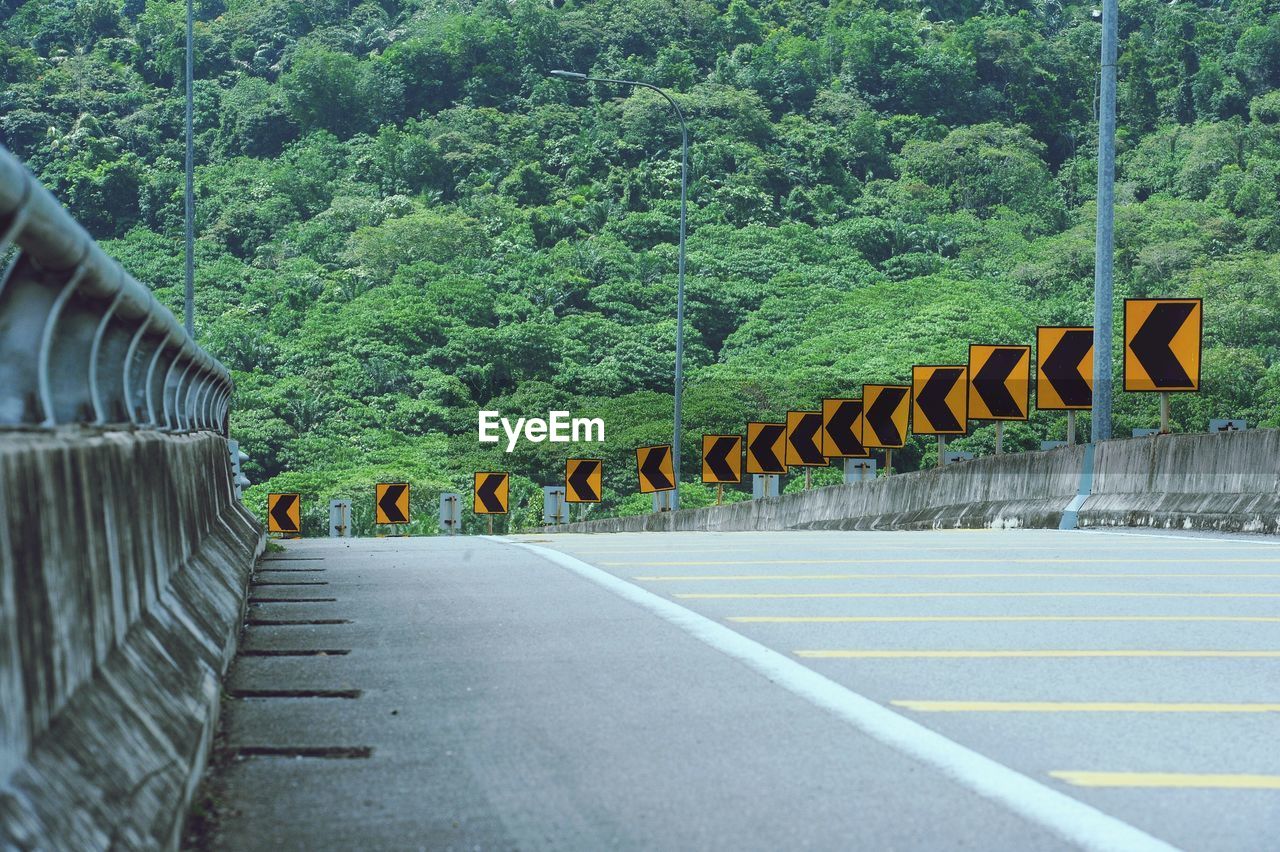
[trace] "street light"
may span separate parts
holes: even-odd
[[[1101,11],[1095,10],[1094,18],[1101,21],[1103,29],[1101,42],[1098,133],[1099,141],[1097,184],[1094,311],[1094,375],[1091,418],[1091,442],[1095,444],[1112,438],[1112,346],[1113,308],[1114,220],[1114,199],[1118,18],[1118,0],[1103,0]]]
[[[663,97],[675,111],[680,123],[682,134],[681,192],[678,251],[677,324],[675,350],[674,409],[674,419],[672,452],[673,470],[676,488],[672,493],[671,510],[679,507],[678,487],[680,480],[683,368],[683,339],[685,272],[685,249],[687,222],[688,131],[684,115],[677,102],[661,88],[644,82],[590,76],[581,73],[562,70],[551,70],[550,76],[577,82],[598,82],[644,88],[654,91]]]
[[[193,0],[187,0],[186,8],[185,83],[185,181],[184,204],[185,252],[184,325],[188,334],[194,341],[194,239],[193,235],[194,219],[193,174],[194,149],[193,130],[193,77],[194,55],[193,22]]]

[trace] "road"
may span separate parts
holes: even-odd
[[[1280,544],[1266,538],[1030,531],[681,533],[296,542],[261,567],[245,649],[230,678],[222,746],[207,798],[220,817],[204,843],[212,848],[723,849],[1265,849],[1280,830]],[[337,620],[331,624],[266,624],[281,621]]]

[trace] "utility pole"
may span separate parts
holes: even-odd
[[[1099,100],[1098,144],[1097,217],[1095,257],[1094,330],[1094,374],[1092,402],[1091,438],[1094,443],[1111,439],[1112,425],[1112,368],[1115,156],[1118,22],[1118,0],[1103,0]]]
[[[581,73],[562,70],[553,70],[548,72],[550,76],[582,83],[589,82],[601,82],[649,89],[663,97],[673,109],[678,119],[682,133],[681,190],[678,244],[678,282],[677,286],[673,430],[672,453],[673,472],[676,489],[670,492],[669,509],[674,510],[679,509],[679,495],[678,488],[681,476],[681,449],[684,341],[683,334],[685,307],[685,278],[686,256],[688,160],[689,141],[686,121],[678,102],[663,89],[651,84],[638,81],[589,76]]]
[[[186,40],[185,73],[186,98],[185,127],[186,154],[185,163],[185,301],[184,319],[186,332],[194,339],[194,217],[193,172],[194,149],[193,130],[193,83],[194,61],[193,24],[193,0],[186,0]]]

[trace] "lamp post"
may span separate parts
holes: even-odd
[[[1103,0],[1100,17],[1103,30],[1101,43],[1098,134],[1099,139],[1095,260],[1094,323],[1094,378],[1092,398],[1091,440],[1094,444],[1112,438],[1112,348],[1114,233],[1114,186],[1115,164],[1118,4],[1117,0]]]
[[[673,471],[676,488],[672,493],[670,508],[675,511],[679,506],[678,486],[680,481],[683,369],[683,332],[685,295],[685,250],[687,223],[688,132],[684,115],[677,102],[664,90],[654,85],[643,82],[590,76],[581,73],[562,70],[553,70],[548,73],[552,76],[581,83],[598,82],[649,89],[661,95],[670,105],[678,117],[682,134],[681,192],[678,248],[677,322],[675,349],[674,406],[672,454]]]
[[[193,29],[193,0],[187,0],[186,7],[185,99],[185,141],[186,145],[185,166],[185,280],[184,303],[184,325],[188,335],[194,339],[194,239],[193,235],[194,219],[193,174],[194,147],[193,132],[193,78],[194,56]]]

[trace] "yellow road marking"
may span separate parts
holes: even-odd
[[[1198,615],[1178,616],[1110,615],[1064,616],[1049,615],[1045,616],[730,616],[727,621],[739,623],[892,623],[896,622],[917,623],[933,622],[954,623],[1024,622],[1249,622],[1272,623],[1280,622],[1280,617],[1260,616],[1204,616]]]
[[[1280,790],[1280,776],[1251,774],[1200,774],[1144,772],[1058,771],[1051,771],[1050,775],[1075,786],[1090,787],[1225,789],[1259,789]]]
[[[680,593],[672,596],[679,599],[765,599],[924,598],[959,597],[1144,597],[1163,598],[1279,598],[1280,593],[1208,593],[1089,591],[1067,592],[967,592],[843,592],[821,593]]]
[[[1065,702],[894,700],[890,704],[921,712],[1021,712],[1040,713],[1063,712],[1122,712],[1145,713],[1271,713],[1280,712],[1280,703],[1180,703],[1158,702]]]
[[[988,565],[994,562],[1005,564],[1048,564],[1052,565],[1105,564],[1165,563],[1170,561],[1168,557],[1153,556],[1099,559],[1086,557],[1006,558],[999,555],[981,557],[926,557],[892,558],[800,559],[727,560],[657,561],[643,559],[621,562],[600,562],[603,567],[685,567],[708,566],[783,565],[855,565],[888,564],[979,564]],[[1280,558],[1238,559],[1233,557],[1232,564],[1280,564]]]
[[[1126,579],[1167,578],[1261,578],[1280,579],[1280,573],[1114,573],[1092,572],[1026,572],[1014,573],[986,572],[982,573],[864,573],[741,575],[706,575],[634,576],[634,581],[642,582],[755,581],[878,579],[916,578],[921,579],[982,579],[1005,578],[1083,578]]]
[[[995,658],[1080,658],[1103,657],[1142,658],[1280,658],[1280,650],[1093,650],[1089,649],[1035,650],[890,650],[829,649],[825,650],[798,650],[794,652],[799,657],[817,659],[947,659],[970,658],[976,659]]]

